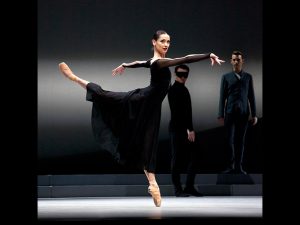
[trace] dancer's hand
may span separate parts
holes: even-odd
[[[125,68],[125,67],[122,66],[124,65],[121,65],[116,68],[112,70],[112,76],[116,76],[117,74],[121,74],[120,75],[124,72]]]
[[[220,64],[226,62],[224,60],[220,60],[219,57],[212,53],[210,54],[211,64],[212,66],[216,63],[220,65],[222,65]]]

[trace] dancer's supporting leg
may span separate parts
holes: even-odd
[[[160,207],[161,203],[161,199],[160,190],[158,185],[156,181],[155,174],[144,170],[144,171],[149,182],[148,192],[151,194],[154,202],[155,206]]]

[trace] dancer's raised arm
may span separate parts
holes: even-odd
[[[126,67],[133,68],[145,67],[148,68],[150,67],[149,61],[133,61],[135,62],[127,63],[123,63],[119,66],[116,68],[112,70],[112,75],[114,76],[118,74],[122,74],[124,71]]]
[[[224,60],[220,60],[218,56],[217,56],[213,53],[208,53],[204,54],[191,54],[183,57],[177,58],[166,58],[160,59],[157,63],[160,69],[161,68],[165,67],[176,66],[182,64],[186,64],[195,62],[210,58],[211,60],[211,64],[212,66],[216,63],[220,65],[225,62]]]

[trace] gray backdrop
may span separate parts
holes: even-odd
[[[122,76],[112,77],[111,70],[123,62],[149,59],[153,54],[151,50],[151,38],[154,32],[159,29],[165,29],[171,37],[171,44],[167,57],[178,57],[194,53],[213,52],[227,62],[221,66],[210,67],[210,60],[189,64],[191,71],[187,84],[192,98],[194,128],[197,132],[218,127],[217,116],[221,75],[231,70],[230,59],[232,50],[241,50],[245,55],[245,61],[244,70],[253,75],[258,117],[262,117],[262,0],[256,0],[125,0],[39,0],[38,5],[38,156],[42,159],[65,155],[70,155],[97,150],[92,134],[90,118],[92,103],[85,100],[85,90],[61,75],[58,69],[58,63],[64,61],[71,67],[74,73],[85,79],[100,84],[105,90],[126,91],[149,85],[149,69],[142,68],[136,69],[127,69]],[[163,103],[160,136],[160,140],[168,138],[167,128],[170,115],[167,97]]]

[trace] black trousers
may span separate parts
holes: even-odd
[[[180,173],[187,172],[186,187],[190,187],[194,185],[194,182],[196,173],[194,159],[195,148],[195,144],[188,140],[187,130],[183,130],[181,131],[170,131],[171,151],[171,172],[173,185],[174,185],[176,190],[182,190],[181,184],[180,177]]]
[[[227,148],[229,156],[229,163],[228,168],[233,169],[237,169],[242,168],[242,164],[244,151],[245,139],[246,133],[248,126],[248,115],[236,113],[231,113],[233,114],[226,114],[224,124],[226,132],[226,136]]]

